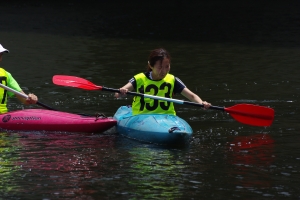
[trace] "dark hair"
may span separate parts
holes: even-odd
[[[153,70],[149,67],[152,66],[152,67],[154,66],[156,62],[160,60],[160,62],[162,62],[164,58],[170,59],[169,60],[171,63],[171,57],[168,51],[162,48],[157,48],[159,49],[155,49],[151,51],[149,57],[148,56],[148,61],[147,72],[151,71]]]

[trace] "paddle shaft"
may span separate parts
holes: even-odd
[[[163,97],[151,95],[139,93],[127,91],[129,92],[125,93],[130,95],[144,97],[158,100],[162,100],[179,104],[194,105],[192,106],[204,107],[204,105],[202,104],[197,103],[193,102],[186,101],[175,99]],[[115,92],[119,93],[121,92],[117,89],[109,88],[101,86],[101,90],[106,91]],[[212,109],[224,111],[224,107],[212,106],[208,107],[211,109]],[[100,87],[99,88],[100,90]]]
[[[271,120],[274,117],[269,114],[257,113],[251,113],[248,111],[244,111],[244,110],[228,108],[216,106],[210,106],[209,109],[225,111],[231,114],[236,114],[236,115],[252,117],[259,119]],[[146,94],[139,93],[133,92],[128,91],[126,94],[154,99],[159,100],[167,101],[179,104],[191,105],[193,106],[204,107],[204,105],[202,104],[189,101],[185,101],[177,99],[175,99],[164,97],[157,96]],[[107,91],[120,93],[120,90],[111,88],[104,87],[102,86],[98,86],[99,88],[99,90]]]
[[[236,114],[241,116],[245,116],[269,120],[273,118],[268,114],[256,113],[254,113],[247,112],[237,109],[236,110],[223,107],[215,106],[210,106],[209,109],[219,110],[221,111],[225,111],[231,114]],[[176,99],[169,98],[157,96],[145,94],[133,92],[128,91],[126,94],[143,97],[159,100],[162,100],[179,104],[191,105],[193,106],[204,107],[204,105],[202,104],[197,103],[193,102],[180,100]],[[98,88],[104,91],[107,91],[120,93],[120,91],[118,89],[108,88],[101,86]]]
[[[0,83],[0,87],[2,87],[2,88],[11,92],[22,97],[26,99],[28,98],[28,95],[25,94],[17,91]],[[57,110],[55,109],[50,107],[38,101],[39,102],[35,103],[41,106],[50,110]]]
[[[209,109],[225,111],[231,114],[239,115],[242,116],[246,116],[264,120],[272,120],[273,118],[274,117],[269,115],[271,114],[255,113],[250,113],[249,111],[245,111],[237,109],[232,109],[223,107],[215,106],[210,106]],[[204,105],[202,104],[189,101],[186,101],[175,99],[164,97],[157,96],[146,94],[139,93],[133,92],[128,91],[126,94],[143,97],[159,100],[167,101],[179,104],[191,105],[193,106],[204,107]],[[100,89],[104,91],[107,91],[120,93],[120,90],[116,89],[99,86],[99,90]]]

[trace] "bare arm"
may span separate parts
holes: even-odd
[[[26,105],[32,104],[36,104],[38,100],[37,96],[33,94],[29,93],[31,94],[28,94],[28,98],[26,99],[18,95],[16,95],[16,96],[20,102],[21,102]],[[19,91],[24,94],[26,94],[22,91]]]
[[[115,97],[118,98],[123,95],[125,95],[128,91],[132,91],[134,89],[132,84],[129,82],[118,90],[120,90],[120,93],[115,93]]]
[[[210,107],[211,105],[211,104],[207,102],[202,100],[199,96],[191,91],[187,88],[184,88],[181,93],[184,96],[191,101],[196,103],[203,104],[206,109]]]

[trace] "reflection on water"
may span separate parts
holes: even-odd
[[[1,181],[0,188],[0,196],[3,197],[7,196],[9,194],[14,194],[14,193],[19,191],[20,187],[20,185],[16,184],[15,181],[17,174],[21,167],[13,163],[18,159],[17,152],[19,148],[18,139],[18,138],[14,136],[10,137],[8,136],[10,135],[4,132],[1,132],[0,135],[0,177]]]
[[[182,176],[181,173],[185,168],[185,164],[181,161],[176,158],[177,157],[172,150],[166,149],[160,149],[146,148],[143,147],[139,148],[133,148],[129,150],[130,158],[130,168],[128,172],[132,174],[132,178],[128,182],[129,186],[136,188],[134,192],[137,198],[146,199],[153,199],[160,198],[167,199],[182,198],[182,194],[179,188],[177,181]]]
[[[232,142],[229,142],[230,150],[234,151],[232,152],[237,152],[242,150],[249,149],[249,150],[253,148],[259,147],[263,147],[263,145],[267,145],[267,147],[272,147],[272,145],[270,145],[274,143],[274,141],[269,134],[253,134],[255,135],[245,136],[236,136]]]
[[[91,181],[96,177],[100,179],[102,171],[105,171],[107,167],[106,161],[114,158],[114,145],[115,135],[85,135],[75,134],[53,133],[19,133],[2,135],[2,144],[6,144],[6,150],[2,152],[2,156],[3,162],[1,162],[2,176],[2,184],[3,182],[2,192],[9,192],[10,195],[21,196],[24,194],[35,198],[43,194],[47,197],[83,197],[87,194],[91,195],[97,191],[89,187],[87,182]],[[3,160],[7,156],[10,160]],[[28,187],[19,187],[24,185]]]
[[[199,196],[206,198],[210,197],[212,188],[220,190],[214,197],[221,197],[233,189],[235,196],[241,197],[249,192],[254,198],[258,194],[268,195],[268,190],[273,196],[277,186],[273,176],[277,173],[288,174],[286,169],[277,162],[276,150],[274,146],[276,143],[270,135],[265,133],[239,136],[236,131],[229,131],[225,129],[213,129],[209,132],[196,133],[190,147],[186,149],[175,149],[161,148],[154,145],[144,144],[112,134],[96,135],[88,134],[54,133],[1,133],[1,167],[2,171],[1,175],[2,183],[1,192],[8,197],[20,197],[25,195],[29,198],[87,198],[96,199],[100,197],[117,198],[127,197],[143,199],[163,198],[172,199]],[[289,191],[287,186],[277,190],[281,192]]]
[[[235,190],[242,195],[246,191],[254,191],[257,193],[261,193],[264,195],[269,195],[265,189],[270,189],[273,185],[273,179],[269,172],[275,160],[274,147],[274,141],[269,134],[255,134],[250,136],[238,136],[234,137],[234,140],[228,143],[228,161],[232,166],[228,172],[234,181],[236,188]]]
[[[2,135],[2,144],[5,144],[8,149],[10,160],[5,160],[6,165],[2,163],[1,167],[6,169],[2,174],[3,186],[0,192],[7,193],[7,197],[20,197],[25,195],[29,198],[90,198],[102,196],[121,197],[118,195],[131,194],[132,197],[145,199],[150,198],[181,198],[183,186],[178,185],[179,181],[182,177],[187,163],[182,160],[188,151],[185,150],[158,148],[154,145],[142,145],[137,142],[129,140],[125,138],[117,140],[115,135],[100,135],[56,133],[46,133],[7,133]],[[122,147],[115,146],[122,145]],[[123,179],[127,180],[125,183]],[[112,186],[116,188],[109,188]]]

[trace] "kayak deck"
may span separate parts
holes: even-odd
[[[14,111],[0,115],[0,129],[12,130],[33,131],[51,131],[74,132],[97,133],[103,132],[116,125],[117,121],[115,119],[102,116],[89,116],[58,111],[49,110],[41,109],[26,109],[22,110]]]
[[[187,144],[193,132],[193,131],[189,124],[184,120],[177,116],[172,115],[160,114],[147,114],[137,115],[133,116],[131,107],[127,106],[121,106],[117,111],[113,117],[117,120],[117,124],[116,128],[118,133],[129,138],[145,142],[150,143],[161,145],[174,146],[183,146]]]

